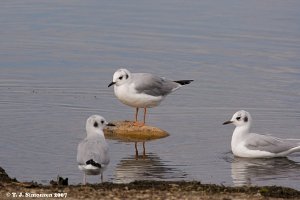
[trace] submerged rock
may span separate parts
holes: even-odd
[[[0,183],[5,182],[17,182],[17,180],[15,179],[10,178],[3,168],[0,167]]]
[[[118,121],[116,122],[111,122],[116,125],[114,126],[110,126],[105,128],[104,131],[105,137],[108,139],[112,139],[128,141],[132,141],[136,142],[141,141],[145,141],[163,138],[169,136],[169,133],[159,128],[147,125],[141,126],[134,126],[132,121]]]
[[[66,178],[60,177],[58,174],[57,179],[56,181],[52,180],[50,182],[51,185],[66,186],[68,186],[68,178]]]

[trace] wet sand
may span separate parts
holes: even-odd
[[[202,184],[201,182],[191,181],[187,182],[183,181],[137,181],[127,184],[120,184],[108,183],[98,184],[76,185],[65,186],[55,185],[43,185],[32,182],[19,182],[15,179],[11,179],[1,167],[0,170],[0,199],[59,199],[63,198],[70,199],[220,199],[224,200],[235,199],[300,199],[300,191],[288,188],[275,186],[255,187],[228,187],[220,185],[210,184]]]

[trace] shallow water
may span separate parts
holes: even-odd
[[[158,107],[149,110],[148,123],[170,132],[170,137],[146,143],[147,158],[135,160],[133,143],[125,143],[109,139],[111,162],[105,174],[105,180],[118,183],[144,179],[159,180],[191,180],[228,185],[280,185],[300,189],[300,153],[292,155],[285,159],[270,159],[254,160],[234,158],[230,150],[230,143],[233,126],[222,126],[222,122],[230,119],[233,113],[241,109],[248,109],[254,119],[253,131],[261,133],[270,133],[279,137],[300,138],[300,41],[299,10],[300,2],[296,1],[263,0],[245,1],[232,0],[226,1],[132,1],[121,2],[101,1],[69,1],[47,0],[42,2],[34,0],[20,1],[11,0],[0,5],[0,111],[1,130],[0,151],[0,164],[11,176],[23,181],[32,180],[47,184],[59,174],[64,177],[68,177],[72,184],[80,183],[83,177],[76,164],[76,151],[78,142],[84,137],[85,119],[92,114],[101,114],[108,120],[129,120],[134,118],[134,109],[124,106],[114,97],[112,89],[107,87],[115,70],[124,66],[132,71],[153,73],[172,79],[195,79],[193,83],[180,89],[170,96]],[[88,182],[98,182],[100,177],[89,177]],[[143,148],[139,143],[139,151]]]

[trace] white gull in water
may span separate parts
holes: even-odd
[[[78,168],[84,173],[83,184],[86,184],[86,175],[97,175],[101,174],[101,182],[103,182],[103,172],[106,168],[110,161],[109,154],[108,155],[109,148],[104,136],[103,129],[106,125],[113,126],[115,125],[108,123],[102,116],[96,115],[92,115],[87,119],[86,123],[86,127],[87,137],[80,142],[78,146],[77,156]]]
[[[243,110],[242,110],[235,113],[230,121],[224,122],[223,125],[233,123],[236,127],[233,133],[231,143],[231,148],[234,155],[239,157],[258,158],[284,157],[294,152],[300,151],[300,139],[283,139],[271,136],[272,135],[263,135],[249,132],[252,124],[252,119],[249,113]]]
[[[173,81],[147,73],[132,73],[126,69],[120,69],[115,72],[113,76],[113,81],[107,87],[114,85],[114,92],[117,98],[123,103],[129,106],[136,108],[135,119],[135,125],[144,125],[146,120],[147,108],[158,106],[165,97],[169,94],[178,89],[184,85],[191,83],[194,80],[185,80]],[[144,119],[143,123],[138,123],[138,112],[139,108],[144,108]]]

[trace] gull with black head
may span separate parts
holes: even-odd
[[[184,85],[189,84],[194,80],[185,80],[173,81],[157,76],[147,73],[132,73],[126,69],[120,69],[115,72],[113,76],[113,81],[107,87],[114,85],[114,92],[116,96],[123,104],[136,108],[135,119],[134,125],[142,126],[145,125],[147,109],[153,107],[158,106],[165,98],[169,94],[182,87]],[[144,108],[144,116],[143,123],[138,123],[138,114],[139,108]]]
[[[103,182],[103,173],[110,161],[109,154],[109,148],[104,136],[103,129],[106,126],[114,126],[114,124],[108,123],[102,116],[96,115],[92,115],[87,119],[86,124],[86,130],[87,134],[86,138],[81,141],[78,146],[77,152],[77,156],[78,168],[84,173],[83,184],[86,184],[86,175],[97,175],[101,174],[101,182]]]
[[[252,119],[250,114],[242,109],[234,114],[231,120],[224,122],[223,125],[230,124],[234,124],[236,127],[233,133],[231,143],[231,148],[234,155],[238,157],[259,158],[285,157],[290,154],[296,152],[300,152],[300,139],[283,139],[279,138],[269,135],[265,135],[249,132],[252,124]]]

